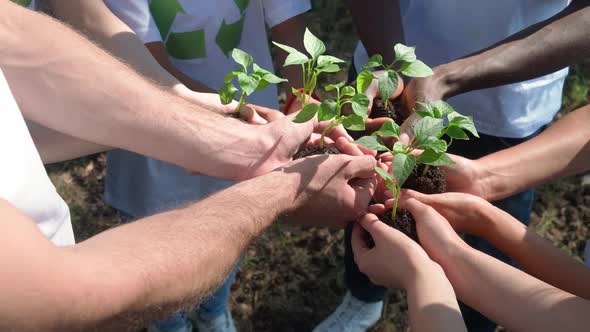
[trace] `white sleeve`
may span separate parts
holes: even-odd
[[[262,0],[266,22],[269,28],[271,28],[289,19],[311,10],[311,5],[310,0]]]
[[[144,43],[163,41],[159,31],[150,13],[148,0],[104,0],[105,3],[114,14],[134,31],[139,38]]]

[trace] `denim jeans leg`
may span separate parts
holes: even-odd
[[[383,300],[387,292],[387,288],[373,284],[366,275],[361,272],[354,260],[351,243],[351,238],[353,226],[355,224],[351,223],[346,227],[345,234],[345,253],[344,257],[345,267],[345,283],[352,296],[360,300],[367,302],[377,302]]]
[[[215,291],[211,297],[204,302],[199,305],[196,311],[199,316],[201,320],[212,320],[218,317],[224,313],[228,305],[229,298],[232,284],[238,271],[240,266],[239,260],[234,266],[228,277],[224,283]]]

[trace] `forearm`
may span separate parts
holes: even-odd
[[[52,130],[29,121],[27,126],[34,142],[37,150],[44,164],[59,162],[97,153],[111,149],[108,147],[81,140]]]
[[[582,125],[590,122],[590,106],[586,106],[567,115],[535,138],[511,148],[484,157],[476,161],[477,167],[480,171],[478,179],[484,189],[485,198],[492,201],[504,198],[527,189],[558,178],[579,173],[590,169],[590,126]]]
[[[46,127],[77,138],[102,145],[122,148],[175,164],[207,175],[231,179],[243,179],[264,161],[259,159],[273,149],[276,143],[273,138],[264,136],[265,128],[251,127],[236,120],[214,114],[163,91],[69,29],[46,17],[21,8],[8,2],[1,2],[2,10],[7,14],[0,17],[0,64],[25,117]],[[314,124],[303,124],[310,127],[310,133]]]
[[[351,0],[351,9],[353,19],[361,40],[365,47],[369,56],[376,54],[381,54],[386,63],[391,63],[395,58],[393,47],[396,43],[401,43],[404,41],[402,20],[399,1],[383,0],[372,0],[369,6],[366,1],[358,0]],[[364,64],[355,64],[359,66]]]
[[[85,1],[51,0],[49,2],[55,17],[67,23],[77,30],[81,31],[103,48],[127,63],[140,73],[166,87],[171,88],[180,84],[179,80],[170,74],[156,62],[147,50],[144,45],[130,28],[113,14],[103,1]]]
[[[272,40],[285,45],[288,45],[302,51],[305,50],[303,42],[305,29],[305,16],[300,15],[290,18],[290,19],[275,26],[271,30],[271,36]],[[280,51],[282,52],[275,52],[276,61],[275,62],[281,66],[281,75],[289,81],[285,83],[285,92],[290,93],[292,88],[302,88],[304,84],[300,66],[282,66],[287,56],[287,53]]]
[[[590,299],[590,288],[587,281],[590,277],[590,270],[581,263],[573,259],[565,253],[554,246],[548,241],[540,237],[531,229],[526,227],[507,213],[490,205],[479,209],[480,217],[480,222],[487,224],[486,231],[483,235],[485,239],[515,261],[525,271],[535,277],[555,287],[584,298]]]
[[[589,1],[583,0],[574,1],[563,11],[547,20],[534,25],[480,52],[435,68],[435,75],[432,79],[438,81],[444,99],[473,90],[488,88],[522,81],[548,74],[588,57],[590,53],[590,36],[587,32],[590,28],[590,14]]]
[[[420,272],[407,290],[408,310],[412,331],[466,331],[457,300],[453,289],[450,283],[440,268],[433,268]]]
[[[440,261],[460,300],[500,324],[511,330],[518,331],[556,331],[560,330],[575,331],[584,331],[590,323],[587,313],[590,308],[590,302],[553,287],[493,258],[464,245]]]

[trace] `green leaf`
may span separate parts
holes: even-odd
[[[426,150],[418,157],[418,162],[423,164],[435,166],[444,166],[454,164],[454,163],[446,153],[437,153],[432,150]]]
[[[300,99],[302,99],[303,95],[304,94],[297,89],[292,87],[291,90],[292,88],[292,94],[296,96]]]
[[[393,149],[392,149],[394,154],[396,155],[399,153],[407,153],[407,146],[402,143],[403,142],[398,141],[394,143]]]
[[[365,129],[365,119],[362,117],[355,114],[351,114],[351,115],[343,117],[342,118],[342,125],[347,129],[354,131],[364,131]]]
[[[438,101],[431,102],[430,104],[433,110],[435,117],[439,118],[443,118],[454,112],[454,111],[453,107],[449,104],[441,100],[436,100]]]
[[[386,73],[385,73],[378,77],[380,94],[381,94],[381,97],[384,101],[389,99],[397,89],[398,83],[397,77],[394,79]]]
[[[376,54],[372,56],[371,57],[368,61],[362,68],[365,69],[373,68],[378,67],[383,65],[383,59],[381,55],[377,54]]]
[[[356,78],[357,90],[360,93],[365,93],[371,84],[373,79],[375,78],[372,72],[365,70],[360,73]]]
[[[350,99],[353,112],[357,115],[363,117],[363,119],[366,119],[368,115],[368,107],[370,102],[367,96],[361,93],[355,95]]]
[[[379,136],[394,137],[398,139],[401,132],[401,129],[399,125],[392,121],[389,121],[384,123],[379,130],[372,133],[373,136]]]
[[[344,63],[347,62],[343,60],[333,56],[327,55],[320,55],[318,58],[318,67],[322,67],[331,64]]]
[[[373,136],[365,136],[360,138],[354,142],[365,147],[372,150],[381,151],[390,151],[381,139],[377,137]]]
[[[434,111],[432,105],[429,103],[420,102],[416,102],[416,103],[419,107],[419,109],[415,109],[414,111],[419,115],[422,117],[435,117],[434,115]]]
[[[436,137],[430,137],[425,140],[424,141],[419,143],[417,147],[421,149],[427,150],[428,149],[432,150],[437,153],[441,153],[446,152],[448,147],[446,141],[445,141],[441,139],[436,139]]]
[[[219,92],[220,100],[224,105],[230,104],[234,99],[235,95],[239,90],[230,82],[224,84],[221,88]]]
[[[319,121],[326,121],[331,119],[335,117],[338,113],[337,106],[336,102],[329,100],[324,100],[326,101],[322,101],[321,105],[320,105],[318,113],[318,117]]]
[[[378,166],[375,166],[375,170],[383,180],[385,180],[387,188],[393,191],[397,190],[396,189],[395,183],[393,178],[392,177],[389,173]]]
[[[338,90],[344,86],[347,83],[343,81],[335,84],[331,84],[324,87],[325,91],[329,91],[328,92],[336,89]]]
[[[395,56],[396,54],[396,60],[411,63],[415,61],[416,61],[415,48],[416,47],[409,47],[400,43],[399,43],[394,46]]]
[[[392,165],[393,167],[393,173],[398,187],[402,187],[405,182],[409,176],[412,172],[416,164],[416,159],[413,155],[403,154],[395,154]]]
[[[433,75],[433,70],[421,61],[419,60],[415,60],[417,61],[410,63],[405,62],[403,66],[402,65],[401,73],[409,77],[427,77]]]
[[[298,123],[304,123],[312,119],[316,114],[319,108],[318,105],[314,104],[308,104],[301,110],[293,120],[293,122]]]
[[[446,134],[450,137],[454,139],[463,140],[469,140],[468,136],[461,128],[454,124],[452,124],[446,129]]]
[[[305,48],[310,55],[315,59],[316,59],[321,55],[325,53],[326,49],[326,48],[323,42],[309,31],[310,30],[306,28],[306,30],[304,36],[304,44]]]
[[[257,80],[254,76],[248,75],[244,73],[240,73],[239,75],[238,73],[238,78],[239,84],[241,88],[248,96],[252,94],[257,88],[261,80]]]
[[[249,66],[253,64],[253,57],[251,56],[247,53],[237,48],[234,48],[232,52],[232,57],[236,63],[240,64],[244,69],[246,71]]]
[[[431,137],[437,138],[441,131],[443,130],[444,126],[443,120],[430,117],[424,117],[418,121],[414,127],[414,131],[418,144],[428,141],[426,140]]]
[[[341,71],[342,69],[336,64],[330,64],[322,67],[318,67],[317,69],[322,72],[328,73],[332,73]]]
[[[292,47],[278,43],[277,43],[273,41],[272,43],[276,46],[287,52],[289,54],[285,61],[284,66],[297,65],[305,64],[311,60],[306,55]]]
[[[479,138],[479,135],[477,131],[473,122],[473,118],[470,116],[464,116],[460,114],[457,112],[453,112],[448,115],[448,118],[449,124],[452,124],[456,125],[462,129],[466,130],[469,132],[474,136]]]
[[[349,86],[346,86],[342,89],[341,94],[343,96],[354,96],[356,93],[355,89],[353,87]]]
[[[255,91],[255,92],[262,91],[270,85],[270,82],[267,81],[263,79],[261,79],[260,78],[259,83]]]
[[[281,78],[271,73],[268,73],[261,78],[269,83],[276,84],[284,82],[286,82],[289,80]]]

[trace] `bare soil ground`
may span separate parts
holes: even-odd
[[[240,331],[309,331],[338,305],[345,291],[343,280],[343,232],[323,229],[301,229],[280,224],[276,224],[246,250],[241,269],[233,286],[231,308]],[[589,237],[590,219],[590,177],[582,175],[565,179],[539,188],[533,214],[533,227],[540,234],[579,260],[583,251],[585,240]],[[69,162],[47,166],[52,180],[70,206],[76,234],[79,241],[120,223],[115,212],[103,203],[103,181],[105,174],[105,156],[102,154]],[[308,15],[310,28],[327,41],[330,53],[345,59],[350,59],[356,38],[348,12],[339,1],[314,1],[317,11]],[[383,318],[371,331],[406,331],[408,326],[407,307],[402,291],[391,290],[387,298]],[[564,100],[564,113],[589,102],[588,89],[590,85],[590,62],[574,67],[569,77]],[[343,73],[329,81],[343,79],[347,76]]]

